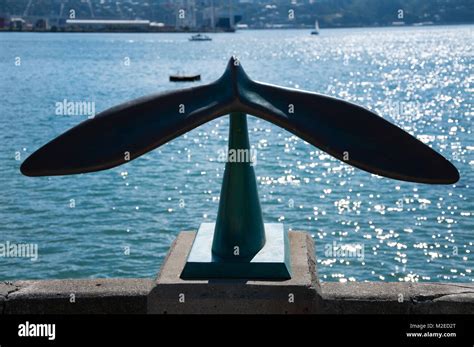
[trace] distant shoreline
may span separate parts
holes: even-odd
[[[47,30],[0,30],[0,33],[53,33],[57,34],[72,33],[131,33],[154,34],[161,33],[184,34],[194,34],[198,33],[217,34],[234,33],[238,31],[261,31],[268,30],[266,31],[287,30],[311,30],[314,28],[310,26],[306,27],[290,27],[268,28],[255,28],[237,29],[235,32],[225,31],[193,30],[116,30],[59,30],[55,31]],[[320,28],[321,31],[332,29],[359,29],[382,28],[408,28],[431,27],[453,26],[474,25],[474,22],[461,22],[459,23],[447,23],[425,24],[419,25],[415,24],[393,25],[356,26],[345,26],[323,27]]]

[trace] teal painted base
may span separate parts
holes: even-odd
[[[249,279],[272,280],[286,280],[291,278],[290,252],[288,234],[285,230],[283,224],[277,223],[265,223],[265,234],[266,242],[263,248],[250,260],[243,260],[237,256],[235,260],[218,258],[212,255],[212,244],[214,235],[215,223],[202,223],[197,233],[186,263],[180,277],[183,279]]]

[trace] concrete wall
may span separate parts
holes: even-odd
[[[146,313],[147,297],[154,281],[146,279],[102,279],[90,280],[54,280],[32,281],[20,281],[0,284],[0,311],[4,314],[60,314],[64,313],[71,314],[95,313],[99,314],[114,313],[120,314],[131,313]]]
[[[0,311],[4,314],[22,314],[65,313],[69,314],[86,313],[102,314],[109,313],[123,314],[128,313],[147,313],[147,297],[154,283],[152,279],[91,279],[87,280],[61,280],[21,281],[0,284]],[[342,314],[347,313],[383,313],[387,314],[400,313],[446,314],[474,314],[474,285],[470,284],[414,283],[373,283],[321,283],[322,296],[315,299],[314,313]],[[75,294],[75,303],[71,302],[71,294]],[[404,301],[399,302],[401,293]]]

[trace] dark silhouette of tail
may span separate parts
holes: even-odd
[[[314,93],[280,87],[254,81],[247,76],[239,61],[232,57],[225,72],[217,81],[207,85],[140,98],[109,109],[67,131],[32,154],[21,166],[21,172],[28,176],[67,175],[103,170],[123,164],[209,121],[232,112],[242,112],[262,118],[284,128],[345,163],[375,174],[405,181],[438,184],[455,183],[460,178],[457,169],[441,155],[406,132],[363,107],[338,99]]]

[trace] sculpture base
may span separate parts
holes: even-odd
[[[187,280],[180,278],[197,232],[180,232],[172,245],[166,259],[162,265],[154,285],[147,298],[147,312],[153,314],[293,314],[316,313],[321,304],[320,287],[317,277],[314,244],[310,235],[306,233],[290,231],[288,235],[290,250],[292,275],[291,279],[279,281],[273,280],[223,279]]]
[[[265,223],[265,232],[266,242],[264,247],[249,261],[238,260],[237,256],[235,261],[229,260],[217,259],[212,256],[212,243],[214,235],[215,223],[202,223],[197,233],[180,278],[188,280],[197,279],[251,279],[274,280],[286,280],[291,278],[290,252],[289,247],[288,235],[281,223]]]

